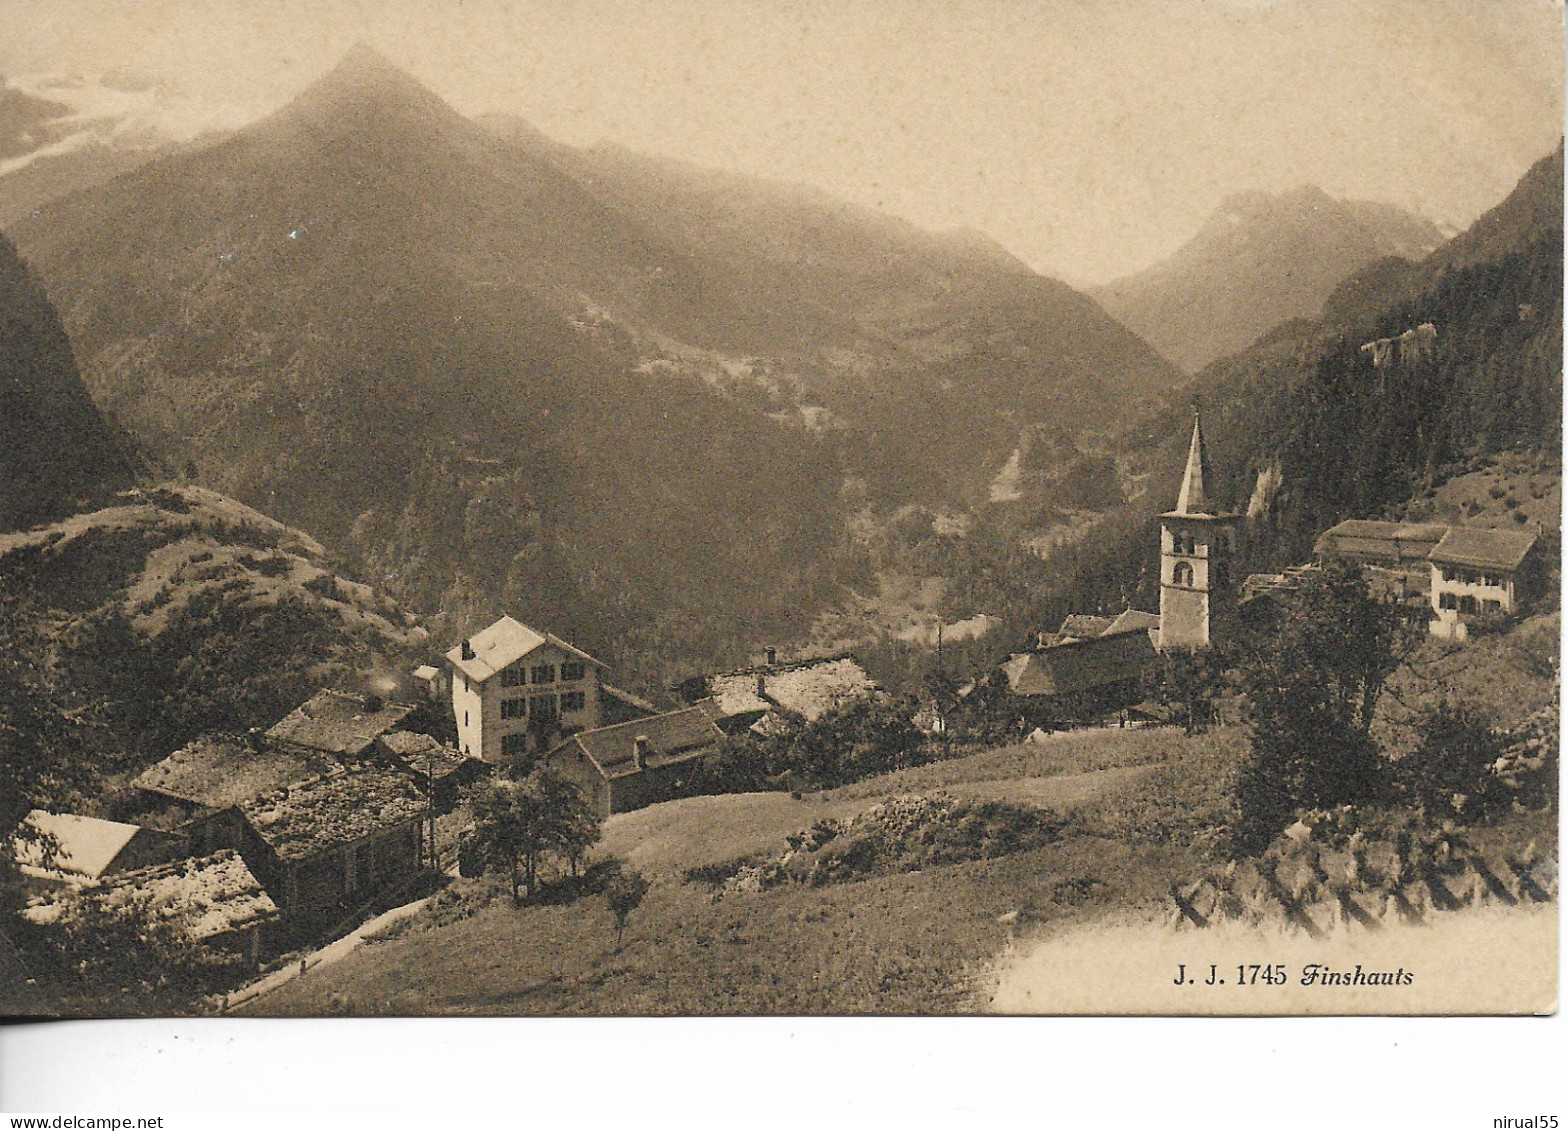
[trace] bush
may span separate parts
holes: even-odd
[[[1396,781],[1403,795],[1435,817],[1472,820],[1497,809],[1506,791],[1490,767],[1501,751],[1501,743],[1481,711],[1472,705],[1444,701],[1426,712],[1416,725],[1417,748],[1395,765]]]

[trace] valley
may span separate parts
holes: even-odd
[[[1089,1009],[1059,985],[1108,939],[1165,964],[1177,926],[1239,946],[1419,923],[1469,940],[1488,915],[1541,950],[1544,906],[1555,906],[1561,616],[1563,152],[1561,141],[1462,232],[1400,206],[1299,189],[1235,191],[1166,259],[1108,282],[1069,286],[976,229],[930,229],[813,187],[731,172],[606,141],[567,144],[512,113],[468,112],[366,44],[241,125],[132,142],[26,95],[1,103],[0,273],[0,828],[0,917],[26,975],[4,1012],[215,1014],[259,977],[237,1012],[268,1016],[927,1014]]]

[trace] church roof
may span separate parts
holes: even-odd
[[[1208,493],[1215,485],[1210,466],[1200,418],[1195,412],[1193,429],[1187,461],[1182,480],[1175,509],[1168,514],[1179,516],[1197,516],[1216,517],[1220,515]]]

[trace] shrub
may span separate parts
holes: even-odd
[[[1443,701],[1426,712],[1416,725],[1417,743],[1415,750],[1395,764],[1396,783],[1408,799],[1436,817],[1456,817],[1470,821],[1496,809],[1505,790],[1491,768],[1502,746],[1482,712],[1471,704]]]

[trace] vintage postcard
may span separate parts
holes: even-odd
[[[0,1013],[12,1017],[257,1017],[1549,1014],[1557,1009],[1563,252],[1563,7],[1548,0],[1223,1],[559,0],[1,2],[0,78]]]

